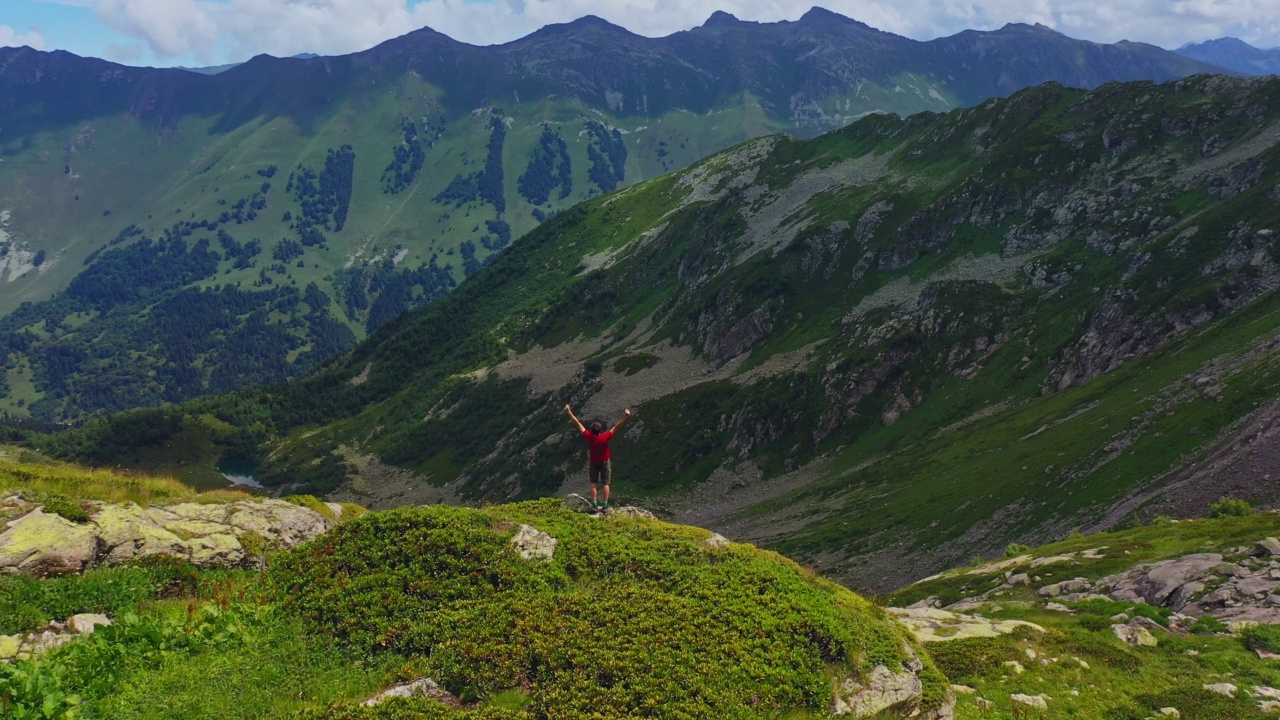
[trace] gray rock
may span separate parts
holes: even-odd
[[[1030,576],[1026,573],[1018,573],[1016,574],[1012,574],[1007,578],[1006,583],[1011,586],[1028,585],[1031,583]]]
[[[711,533],[713,534],[704,541],[704,545],[713,549],[718,549],[726,547],[731,544],[729,540],[723,536],[717,533]]]
[[[40,576],[55,576],[79,572],[94,560],[98,546],[95,526],[75,523],[37,508],[20,518],[9,522],[7,530],[0,534],[0,572],[12,574],[19,573]]]
[[[1233,684],[1224,682],[1222,683],[1207,684],[1203,685],[1203,689],[1228,697],[1235,697],[1238,690],[1237,686]]]
[[[435,699],[448,706],[456,708],[461,706],[460,700],[442,688],[433,679],[420,677],[408,682],[395,685],[369,699],[361,702],[362,706],[370,707],[379,705],[389,699],[396,698],[426,697]]]
[[[74,634],[85,634],[92,633],[98,626],[108,626],[113,623],[106,615],[98,614],[77,614],[68,619],[67,626]]]
[[[1254,555],[1259,555],[1271,557],[1280,556],[1280,539],[1273,537],[1267,537],[1260,541],[1255,546]]]
[[[1118,639],[1130,645],[1154,647],[1158,645],[1158,641],[1147,628],[1126,624],[1124,625],[1116,624],[1112,626],[1113,632]]]
[[[611,508],[606,512],[610,515],[654,520],[658,519],[656,515],[650,511],[634,506],[621,506],[616,508]]]
[[[936,596],[930,596],[907,606],[906,609],[909,610],[933,608],[939,608],[941,604],[939,598]]]
[[[895,673],[883,665],[876,665],[864,682],[851,677],[843,680],[836,688],[831,709],[833,715],[850,715],[856,718],[864,718],[891,711],[905,717],[917,709],[923,695],[923,685],[916,673],[908,669]]]
[[[1009,697],[1012,704],[1024,706],[1043,711],[1048,711],[1048,706],[1047,701],[1051,699],[1048,695],[1042,694],[1033,696],[1022,694],[1013,694]]]
[[[1203,582],[1193,581],[1180,586],[1169,598],[1166,604],[1176,611],[1180,611],[1193,602],[1196,595],[1204,591],[1206,587]]]
[[[1189,555],[1148,565],[1140,565],[1124,573],[1104,579],[1098,583],[1110,588],[1110,596],[1117,600],[1134,602],[1141,601],[1156,605],[1164,605],[1173,593],[1186,583],[1198,581],[1210,574],[1222,561],[1222,556],[1213,552]]]
[[[556,546],[558,541],[548,534],[526,524],[521,524],[510,541],[510,545],[526,560],[535,560],[549,561],[553,558]]]
[[[1043,597],[1056,597],[1065,593],[1076,593],[1084,591],[1090,587],[1090,583],[1083,578],[1075,578],[1075,579],[1064,581],[1046,586],[1039,589],[1038,594]]]

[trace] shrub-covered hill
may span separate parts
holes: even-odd
[[[612,419],[628,406],[636,417],[616,444],[616,489],[690,522],[777,549],[855,587],[888,590],[974,556],[998,554],[1008,542],[1045,543],[1078,528],[1111,527],[1129,514],[1201,513],[1226,487],[1259,503],[1279,500],[1274,483],[1256,482],[1269,465],[1280,380],[1280,294],[1280,80],[1199,76],[1172,84],[1111,84],[1091,93],[1049,85],[943,115],[872,117],[810,141],[775,136],[751,142],[682,171],[579,206],[546,223],[439,302],[397,318],[356,349],[302,381],[95,423],[51,441],[60,453],[102,462],[205,431],[221,449],[263,461],[257,477],[268,484],[384,507],[409,503],[524,499],[559,494],[583,481],[585,456],[561,409]]]
[[[277,563],[272,573],[286,612],[303,617],[307,625],[362,653],[400,654],[464,703],[512,690],[527,695],[527,717],[776,717],[799,709],[818,716],[838,705],[879,710],[891,706],[903,717],[919,707],[934,711],[944,703],[945,685],[900,627],[874,605],[772,553],[749,546],[716,542],[709,531],[613,514],[602,519],[559,509],[556,500],[475,510],[436,506],[376,513],[346,525]],[[886,670],[909,685],[924,683],[920,698],[898,702],[865,690],[862,701],[849,698]],[[527,560],[513,545],[514,537],[528,538]],[[551,556],[545,560],[535,550],[545,545]]]
[[[706,531],[615,511],[601,518],[564,510],[553,500],[478,509],[431,506],[370,513],[274,559],[268,571],[189,570],[182,585],[161,571],[169,564],[93,569],[84,575],[40,580],[0,578],[0,607],[18,607],[26,620],[49,620],[90,608],[116,615],[117,624],[52,651],[35,663],[0,664],[0,690],[27,704],[36,690],[22,685],[23,673],[39,675],[46,695],[80,695],[79,718],[278,718],[349,719],[503,718],[511,720],[638,717],[687,718],[947,717],[955,698],[909,632],[874,604],[772,552],[726,541]],[[424,677],[431,696],[361,705],[385,688]],[[86,670],[112,662],[103,679]]]

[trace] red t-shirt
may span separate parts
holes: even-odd
[[[606,431],[597,435],[588,430],[583,430],[583,436],[587,441],[589,448],[589,459],[593,462],[605,462],[611,458],[608,443],[613,435],[612,431]]]

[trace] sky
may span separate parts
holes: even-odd
[[[1073,37],[1108,43],[1124,39],[1147,42],[1167,48],[1224,36],[1239,37],[1259,47],[1280,47],[1280,0],[698,0],[288,0],[0,0],[0,46],[28,45],[43,50],[61,49],[131,65],[200,66],[240,62],[260,53],[287,56],[305,52],[333,55],[359,51],[426,25],[464,42],[484,45],[511,41],[550,23],[565,22],[592,13],[645,36],[660,36],[699,25],[716,9],[749,21],[795,20],[815,3],[883,30],[925,41],[965,29],[993,30],[1009,22],[1041,23]]]

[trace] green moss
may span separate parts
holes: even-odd
[[[79,523],[85,523],[89,521],[91,516],[89,512],[81,503],[59,495],[49,495],[44,499],[43,504],[44,511],[58,515],[72,522]]]
[[[336,520],[333,511],[320,499],[312,495],[289,495],[282,498],[283,500],[311,510],[319,514],[332,522]]]

